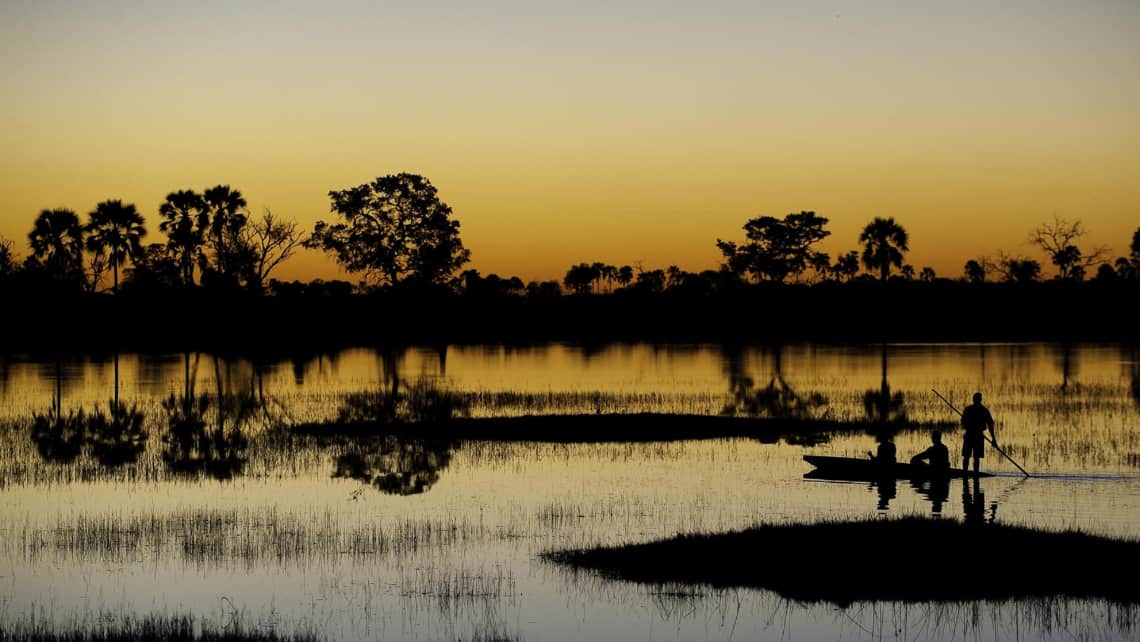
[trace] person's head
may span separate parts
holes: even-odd
[[[980,404],[982,401],[982,393],[980,392],[975,392],[972,397],[974,405],[975,404]]]
[[[942,439],[942,435],[941,431],[936,430],[931,433],[931,439],[934,444],[941,444]]]

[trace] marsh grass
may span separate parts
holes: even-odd
[[[176,642],[309,642],[323,639],[313,633],[295,633],[281,634],[272,629],[258,628],[246,629],[237,621],[221,627],[186,614],[179,616],[150,615],[141,617],[127,617],[102,616],[91,622],[74,624],[66,628],[57,628],[42,622],[33,621],[0,627],[0,642],[149,642],[157,640]]]
[[[271,507],[228,510],[195,509],[159,514],[127,515],[75,515],[42,528],[23,525],[10,541],[17,544],[24,560],[35,562],[99,561],[117,564],[172,560],[202,568],[235,567],[250,569],[260,565],[325,564],[344,558],[389,558],[407,555],[426,549],[442,548],[485,537],[480,524],[456,518],[406,519],[383,524],[361,523],[347,524],[330,511],[304,515],[281,512]]]
[[[490,568],[470,568],[464,564],[453,565],[444,560],[431,560],[431,563],[420,564],[401,575],[399,589],[401,598],[409,602],[426,603],[443,612],[452,613],[459,610],[495,604],[513,605],[516,595],[516,583],[513,573],[510,569],[498,564]]]

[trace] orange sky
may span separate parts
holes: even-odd
[[[853,250],[859,228],[874,215],[894,216],[911,231],[911,263],[957,276],[965,259],[997,251],[1035,254],[1024,242],[1030,228],[1056,215],[1083,220],[1090,233],[1085,245],[1106,244],[1122,254],[1140,221],[1140,10],[1134,2],[957,4],[868,2],[854,10],[840,2],[704,3],[663,8],[648,2],[496,3],[481,9],[443,3],[241,3],[204,3],[179,7],[14,1],[0,7],[5,99],[0,106],[0,233],[23,249],[34,215],[44,207],[66,206],[86,214],[100,199],[121,198],[139,205],[157,241],[157,205],[168,191],[227,183],[243,191],[255,213],[268,207],[307,226],[328,215],[327,193],[401,170],[427,175],[455,211],[475,269],[530,278],[560,278],[571,262],[596,261],[703,269],[717,266],[716,238],[739,238],[746,218],[810,209],[832,219],[826,252]],[[284,278],[336,277],[332,261],[316,253],[298,257],[275,275]]]

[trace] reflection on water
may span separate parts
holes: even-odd
[[[188,611],[209,617],[224,596],[252,623],[270,622],[285,630],[314,622],[333,639],[467,639],[490,630],[523,639],[711,639],[882,637],[896,639],[1134,639],[1136,608],[1082,600],[937,605],[857,604],[845,609],[790,603],[769,593],[685,588],[654,590],[559,572],[537,560],[544,550],[653,540],[685,532],[722,532],[755,524],[920,514],[980,524],[1007,523],[1135,537],[1140,530],[1140,355],[1131,347],[1033,344],[743,347],[623,345],[585,349],[561,345],[520,348],[472,346],[241,359],[206,354],[94,356],[43,361],[17,355],[0,357],[0,428],[10,447],[0,452],[0,520],[8,526],[0,543],[0,625],[34,614],[56,622],[98,620],[100,612]],[[871,434],[837,433],[825,444],[726,439],[651,443],[502,443],[436,439],[416,433],[359,438],[291,434],[287,426],[304,421],[443,421],[451,417],[555,413],[588,415],[640,411],[871,421]],[[943,482],[838,483],[803,481],[805,453],[863,457],[888,440],[903,462],[929,444],[930,433],[907,428],[914,421],[953,421],[930,387],[958,403],[982,389],[997,420],[1000,444],[1037,477],[1024,480],[1007,461],[986,458],[992,478]]]
[[[424,439],[404,439],[393,436],[384,436],[354,445],[351,452],[336,456],[333,477],[356,479],[385,493],[397,495],[411,495],[425,492],[438,482],[441,474],[450,462],[454,446],[453,442]]]

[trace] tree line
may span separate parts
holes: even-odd
[[[144,218],[135,205],[115,198],[98,203],[83,222],[74,210],[64,208],[44,209],[38,215],[28,236],[29,255],[19,260],[10,241],[0,239],[0,279],[12,283],[96,292],[105,288],[117,293],[121,284],[134,288],[183,287],[243,288],[262,292],[273,270],[294,255],[304,238],[296,222],[280,218],[267,210],[260,218],[250,215],[241,192],[226,185],[218,185],[201,191],[181,190],[169,193],[158,209],[159,231],[165,235],[165,242],[143,244],[149,233]]]
[[[158,208],[159,226],[165,241],[143,244],[149,233],[144,218],[134,205],[114,198],[96,204],[83,223],[75,211],[62,208],[41,210],[26,241],[30,251],[21,261],[12,242],[0,238],[0,285],[51,286],[91,292],[188,288],[239,290],[284,296],[385,290],[440,291],[480,295],[523,295],[537,297],[638,292],[719,292],[761,283],[817,283],[863,281],[934,281],[940,278],[930,266],[917,269],[906,261],[910,235],[894,217],[876,217],[862,229],[855,248],[833,258],[817,248],[830,234],[827,218],[810,211],[752,218],[743,225],[744,240],[715,242],[724,260],[718,268],[695,273],[672,266],[662,269],[583,262],[570,267],[561,281],[524,282],[517,276],[482,275],[476,270],[463,268],[471,259],[459,236],[459,223],[427,177],[400,172],[355,187],[328,192],[333,221],[318,221],[310,233],[304,233],[295,221],[283,219],[266,210],[260,218],[251,215],[241,192],[226,185],[170,192]],[[1110,260],[1107,247],[1081,248],[1080,241],[1088,232],[1080,222],[1056,218],[1031,230],[1028,240],[1056,269],[1056,280],[1140,280],[1140,227],[1132,237],[1129,255]],[[1024,284],[1044,279],[1043,263],[1027,256],[1000,252],[966,261],[959,279],[975,283],[1000,281]],[[361,278],[355,285],[342,281],[280,282],[271,274],[303,247],[325,251],[349,273]]]

